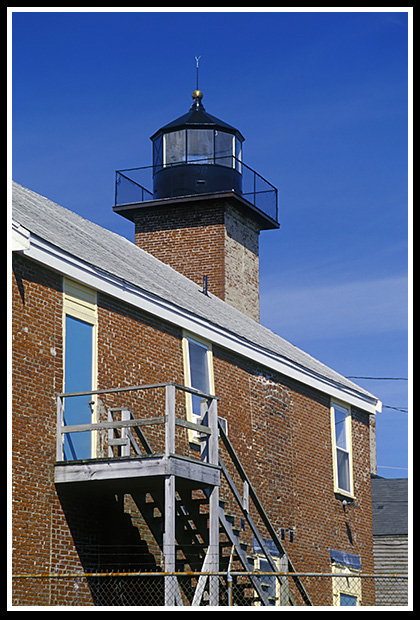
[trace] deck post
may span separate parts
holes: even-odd
[[[165,503],[163,543],[164,565],[166,574],[175,572],[175,482],[175,475],[169,475],[165,477]],[[174,606],[175,602],[175,596],[177,589],[176,577],[173,575],[165,576],[165,606]]]
[[[63,438],[62,429],[64,421],[63,412],[63,397],[59,395],[57,398],[57,427],[56,450],[56,461],[59,462],[63,460]]]
[[[219,572],[219,486],[215,485],[210,489],[209,504],[209,540],[210,562],[210,572]],[[208,414],[208,424],[211,430],[211,434],[209,438],[208,453],[208,460],[210,464],[218,465],[219,458],[218,449],[218,431],[217,400],[212,398],[209,403]],[[212,575],[209,579],[209,606],[219,606],[219,579],[218,575]]]
[[[175,452],[175,385],[170,384],[165,386],[165,456],[168,457]]]
[[[165,573],[175,573],[175,519],[176,515],[175,492],[175,475],[166,475],[164,483],[164,497],[165,499],[164,514],[163,551],[164,557]],[[167,458],[175,452],[175,385],[167,385],[165,388],[165,454]],[[175,576],[165,576],[165,606],[175,606],[175,595],[177,587]]]
[[[126,444],[121,446],[121,456],[130,456],[130,451],[129,428],[127,427],[121,429],[121,438],[126,440]],[[121,420],[130,420],[131,416],[131,411],[128,409],[122,409],[121,414]]]

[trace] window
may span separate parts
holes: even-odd
[[[233,161],[232,157],[233,153],[233,149],[234,137],[230,134],[216,130],[215,133],[215,163],[221,165],[228,167],[233,167]]]
[[[154,173],[162,169],[163,162],[163,139],[160,135],[153,143],[153,157]]]
[[[235,149],[234,155],[236,159],[235,158],[236,170],[240,173],[242,173],[242,143],[236,136],[235,139],[235,143],[234,141]]]
[[[357,597],[349,594],[341,593],[340,594],[340,606],[357,606]]]
[[[195,129],[193,130],[187,130],[187,160],[190,164],[195,162],[204,164],[207,163],[213,163],[214,153],[214,131],[209,129]]]
[[[155,139],[153,146],[153,161],[156,173],[162,167],[183,163],[216,164],[236,169],[242,173],[242,143],[238,138],[229,133],[212,129],[198,129],[193,129],[173,131],[164,134]]]
[[[289,597],[289,590],[287,580],[279,580],[277,576],[268,574],[265,574],[258,577],[261,586],[268,598],[268,604],[271,606],[284,606],[290,604]],[[263,572],[264,573],[270,573],[272,570],[268,561],[265,556],[257,555],[254,559],[254,570]],[[280,557],[272,553],[272,558],[276,565],[276,570],[279,572],[287,572],[287,561],[286,556]],[[261,602],[256,602],[255,605],[260,606]]]
[[[346,566],[342,566],[337,564],[332,564],[332,573],[337,575],[332,578],[333,600],[333,605],[342,607],[345,606],[357,606],[361,605],[362,597],[362,589],[361,584],[360,571],[352,569]]]
[[[213,364],[211,344],[190,335],[185,335],[183,339],[184,373],[186,387],[192,387],[208,394],[214,394]],[[187,413],[187,418],[193,422],[198,423],[201,416],[201,403],[202,399],[198,396],[187,393],[186,401]],[[197,441],[196,433],[190,432],[190,441]]]
[[[181,130],[168,133],[163,135],[164,142],[163,165],[167,165],[185,162],[186,154],[186,130]]]
[[[351,442],[351,412],[349,407],[343,404],[333,403],[331,409],[331,417],[334,473],[334,486],[336,492],[348,495],[353,495],[352,457]]]
[[[76,392],[94,390],[96,386],[96,342],[97,320],[96,292],[69,280],[64,281],[63,326],[64,356],[64,392]],[[96,433],[88,432],[66,433],[64,437],[64,460],[70,460],[91,458],[96,452]],[[91,395],[66,398],[64,404],[64,425],[88,424],[94,421],[95,415],[94,402]]]

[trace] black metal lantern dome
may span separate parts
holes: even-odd
[[[193,102],[189,112],[161,128],[151,136],[153,147],[153,198],[157,199],[230,191],[242,194],[242,145],[244,138],[237,129],[207,113],[202,103],[203,94],[199,89],[192,93]]]

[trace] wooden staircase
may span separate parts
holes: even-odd
[[[218,503],[219,537],[219,572],[227,572],[233,556],[242,566],[242,570],[250,571],[249,579],[252,585],[251,594],[245,595],[246,586],[240,596],[242,604],[260,604],[266,606],[276,604],[276,598],[269,594],[269,586],[255,571],[255,557],[252,550],[248,549],[249,543],[241,540],[241,534],[247,524],[262,550],[271,570],[275,573],[279,571],[279,567],[271,556],[267,542],[259,533],[249,513],[250,497],[257,505],[257,509],[271,537],[270,542],[274,544],[278,551],[278,557],[283,558],[284,570],[294,572],[293,566],[286,556],[280,541],[260,503],[233,447],[222,426],[219,422],[219,434],[243,482],[243,492],[241,496],[219,454],[219,465],[233,496],[242,512],[242,517],[237,516],[226,499],[219,498]],[[175,572],[199,572],[204,570],[209,542],[209,490],[205,488],[193,490],[180,485],[176,492],[176,518],[175,527],[176,549]],[[147,492],[132,494],[133,499],[160,549],[164,550],[164,493],[156,489],[149,488]],[[300,594],[307,605],[312,604],[298,577],[294,579]],[[191,604],[199,605],[202,599],[189,600]],[[241,591],[236,583],[235,592]],[[291,596],[288,601],[293,605],[293,600]],[[278,577],[282,586],[282,578]]]
[[[106,421],[67,427],[64,421],[64,399],[85,393],[60,394],[57,398],[57,459],[55,471],[55,484],[89,483],[93,479],[120,489],[131,496],[162,553],[164,574],[164,605],[201,604],[206,600],[212,605],[218,605],[227,588],[219,588],[220,572],[229,576],[233,561],[245,574],[241,604],[258,604],[266,606],[278,603],[263,578],[255,569],[252,545],[256,543],[265,564],[272,573],[280,589],[284,588],[286,578],[278,574],[279,568],[269,549],[280,559],[282,572],[295,573],[292,563],[286,555],[281,542],[263,507],[241,462],[217,415],[217,397],[172,382],[161,384],[144,385],[95,391],[100,395],[142,390],[146,393],[165,388],[165,412],[162,416],[143,418],[134,417],[129,407],[106,407]],[[65,434],[92,430],[102,438],[102,451],[96,458],[67,462],[63,460],[63,441]],[[178,416],[180,409],[176,407],[176,390],[193,393],[202,399],[202,415],[198,424]],[[197,432],[201,442],[201,459],[177,453],[176,426]],[[164,425],[164,449],[160,452],[154,452],[143,430],[150,425]],[[180,585],[175,575],[180,572],[200,572],[197,585],[189,590]],[[311,602],[298,576],[292,575],[296,592],[306,606]],[[229,495],[224,500],[220,496],[221,488]],[[294,604],[290,594],[287,601],[281,604]]]

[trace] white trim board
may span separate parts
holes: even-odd
[[[29,247],[21,250],[24,255],[37,262],[98,291],[109,295],[179,327],[268,368],[298,381],[332,397],[361,409],[370,414],[374,414],[381,411],[382,403],[375,398],[361,394],[347,386],[341,385],[273,352],[254,344],[235,334],[160,298],[90,264],[75,257],[31,233]]]

